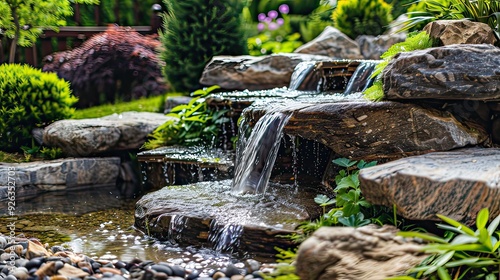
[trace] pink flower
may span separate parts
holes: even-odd
[[[279,6],[279,11],[283,14],[288,14],[290,11],[289,6],[287,4],[283,4]]]
[[[280,26],[282,26],[284,23],[284,19],[282,18],[278,18],[276,21],[276,23]]]
[[[277,18],[278,16],[278,12],[274,10],[272,10],[268,12],[268,16],[273,19]]]
[[[266,19],[266,15],[264,13],[260,13],[259,15],[258,13],[258,21],[262,22]]]
[[[259,32],[264,30],[265,28],[265,24],[263,23],[258,23],[257,26],[257,28]]]
[[[273,30],[275,30],[279,28],[279,25],[274,22],[271,22],[270,24],[269,22],[268,29],[272,31]]]

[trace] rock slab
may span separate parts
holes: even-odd
[[[340,100],[336,102],[311,104],[289,101],[281,103],[282,109],[277,109],[286,112],[291,112],[292,115],[284,129],[286,134],[295,135],[324,144],[341,157],[369,160],[393,159],[436,151],[445,151],[470,145],[477,145],[488,139],[488,133],[482,128],[472,123],[458,121],[451,113],[434,109],[424,108],[418,105],[395,102],[372,102],[364,100],[358,100],[344,101]],[[261,117],[270,106],[263,103],[262,107],[253,107],[256,109],[245,111],[245,116],[254,121]],[[279,106],[276,101],[273,106]]]
[[[406,158],[361,170],[359,178],[362,192],[368,201],[376,205],[396,206],[398,214],[410,220],[433,220],[440,221],[435,214],[441,214],[470,225],[474,224],[478,211],[488,206],[491,219],[500,214],[500,149],[488,148],[468,148],[454,151],[430,153],[429,154]]]
[[[321,55],[327,56],[331,59],[363,59],[358,43],[354,41],[337,29],[331,26],[327,26],[319,36],[307,43],[301,46],[294,51],[295,53],[299,53]]]
[[[395,33],[397,34],[375,36],[369,35],[362,35],[356,38],[356,41],[359,45],[360,50],[362,55],[363,55],[364,59],[371,59],[378,60],[382,54],[388,50],[391,46],[395,44],[403,41],[406,39],[407,35],[403,33]]]
[[[65,155],[78,157],[99,154],[106,152],[120,151],[134,149],[139,149],[145,142],[148,135],[155,129],[171,118],[159,113],[141,112],[127,112],[120,114],[115,114],[101,118],[74,120],[63,120],[55,122],[45,128],[43,134],[43,143],[48,146],[61,148]]]
[[[420,99],[471,100],[494,101],[500,101],[500,49],[491,45],[481,44],[459,44],[397,54],[389,63],[383,72],[384,92],[388,100]]]
[[[226,90],[263,90],[289,86],[294,67],[303,61],[327,61],[332,59],[326,56],[294,53],[287,54],[283,53],[257,57],[253,56],[216,56],[206,65],[199,83],[209,86],[217,85]]]
[[[13,186],[7,182],[14,182],[16,198],[26,197],[30,197],[46,191],[77,189],[90,186],[102,186],[115,185],[119,174],[120,166],[120,158],[116,157],[110,157],[106,158],[70,158],[48,161],[44,161],[24,163],[0,163],[0,182],[3,182],[0,188],[0,199],[4,199],[8,198],[8,187]]]
[[[423,30],[427,32],[431,37],[439,41],[439,43],[443,45],[464,44],[489,44],[494,45],[497,40],[491,27],[485,23],[475,22],[463,19],[465,20],[439,20],[431,22],[425,26]]]
[[[344,280],[356,280],[360,279],[373,280],[385,279],[393,276],[404,275],[407,270],[415,266],[425,259],[426,255],[421,253],[422,245],[396,236],[397,228],[390,226],[379,228],[373,225],[358,228],[342,227],[322,227],[300,245],[297,255],[296,265],[297,273],[302,280],[329,280],[333,279]]]

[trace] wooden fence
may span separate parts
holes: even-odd
[[[97,5],[93,5],[94,11],[94,22],[98,24],[95,26],[81,26],[82,22],[80,8],[80,4],[74,4],[74,13],[73,20],[76,26],[68,26],[60,27],[60,32],[55,32],[50,30],[46,30],[32,47],[24,48],[18,47],[15,63],[26,63],[36,67],[41,67],[43,58],[48,55],[57,51],[61,51],[70,50],[81,45],[85,40],[98,33],[105,31],[110,23],[103,22],[101,6]],[[132,25],[131,28],[142,34],[155,34],[161,26],[161,6],[157,3],[151,8],[149,25]],[[0,64],[8,61],[8,53],[11,41],[5,38],[0,41]],[[133,0],[133,13],[134,23],[139,23],[141,18],[145,16],[140,14],[138,9],[140,0]],[[114,14],[116,22],[120,22],[120,11],[118,7],[120,0],[115,0]]]

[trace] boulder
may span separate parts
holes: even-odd
[[[460,122],[449,112],[429,108],[425,108],[418,105],[395,102],[372,102],[364,100],[349,100],[345,97],[337,102],[310,103],[287,101],[280,104],[275,102],[272,109],[293,113],[284,129],[286,134],[295,135],[324,144],[341,157],[369,160],[392,159],[436,151],[445,151],[470,145],[477,145],[488,139],[488,134],[482,127],[464,120]],[[255,122],[269,109],[269,105],[264,104],[260,106],[254,105],[254,109],[244,111],[245,116]]]
[[[433,48],[397,54],[389,63],[383,73],[384,91],[387,99],[392,100],[415,99],[476,100],[489,101],[500,100],[500,74],[499,70],[500,62],[500,49],[491,45],[481,44],[460,44]]]
[[[369,59],[378,60],[382,54],[388,50],[391,46],[397,43],[402,42],[406,39],[406,34],[402,33],[398,33],[396,34],[375,36],[369,35],[362,35],[356,38],[356,41],[359,45],[360,50],[362,55],[365,59]]]
[[[317,37],[309,42],[301,46],[294,51],[296,53],[311,54],[328,56],[331,59],[362,59],[363,57],[360,52],[358,44],[340,31],[332,26],[327,26],[321,34]]]
[[[497,40],[491,27],[487,24],[479,22],[474,22],[464,19],[462,20],[440,20],[431,22],[426,25],[423,30],[427,32],[432,38],[438,40],[439,43],[443,45],[464,44],[489,44],[494,45]]]
[[[65,155],[72,156],[86,156],[108,152],[127,150],[134,149],[139,149],[146,141],[148,134],[168,120],[173,118],[159,113],[141,112],[127,112],[120,114],[115,114],[101,118],[74,120],[63,120],[55,122],[45,128],[43,135],[43,143],[48,146],[61,148]]]
[[[6,199],[11,196],[9,193],[9,186],[15,186],[15,198],[23,198],[35,196],[41,192],[48,191],[78,189],[91,186],[104,186],[115,185],[119,174],[120,166],[120,158],[116,157],[109,157],[105,158],[68,158],[49,161],[42,161],[22,163],[0,163],[0,182],[3,182],[0,187],[0,199]]]
[[[433,153],[401,159],[361,170],[359,178],[362,192],[367,200],[373,204],[391,207],[395,206],[399,215],[411,220],[439,220],[436,214],[441,214],[470,225],[474,224],[478,211],[488,206],[491,219],[500,214],[500,149],[486,148],[468,148],[454,151]]]
[[[322,227],[315,231],[313,235],[301,244],[297,253],[296,266],[297,274],[303,280],[328,280],[332,279],[345,280],[349,279],[356,280],[360,279],[373,280],[385,279],[393,276],[404,275],[406,271],[423,261],[427,256],[422,253],[422,245],[410,239],[406,239],[396,236],[397,229],[392,226],[377,227],[373,224],[359,228],[343,227]]]
[[[327,61],[332,59],[326,56],[293,53],[289,54],[282,54],[275,54],[264,56],[215,56],[206,66],[201,76],[200,83],[207,86],[218,85],[227,90],[261,90],[289,86],[294,67],[301,62],[308,61]]]

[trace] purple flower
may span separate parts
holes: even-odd
[[[265,22],[269,23],[273,21],[273,19],[269,17],[267,17],[262,21]]]
[[[265,28],[265,24],[263,23],[258,23],[257,26],[258,31],[260,32],[264,30]]]
[[[277,18],[278,16],[278,12],[274,10],[272,10],[268,12],[268,16],[273,19]]]
[[[266,19],[266,15],[264,13],[260,13],[259,15],[258,13],[258,21],[262,22]]]
[[[279,11],[283,14],[288,14],[290,11],[289,6],[287,4],[283,4],[279,6]]]
[[[279,25],[274,22],[271,22],[270,24],[269,22],[268,29],[272,31],[273,30],[275,30],[279,28]]]
[[[282,26],[284,23],[284,19],[282,18],[278,18],[276,21],[276,23],[280,26]]]

